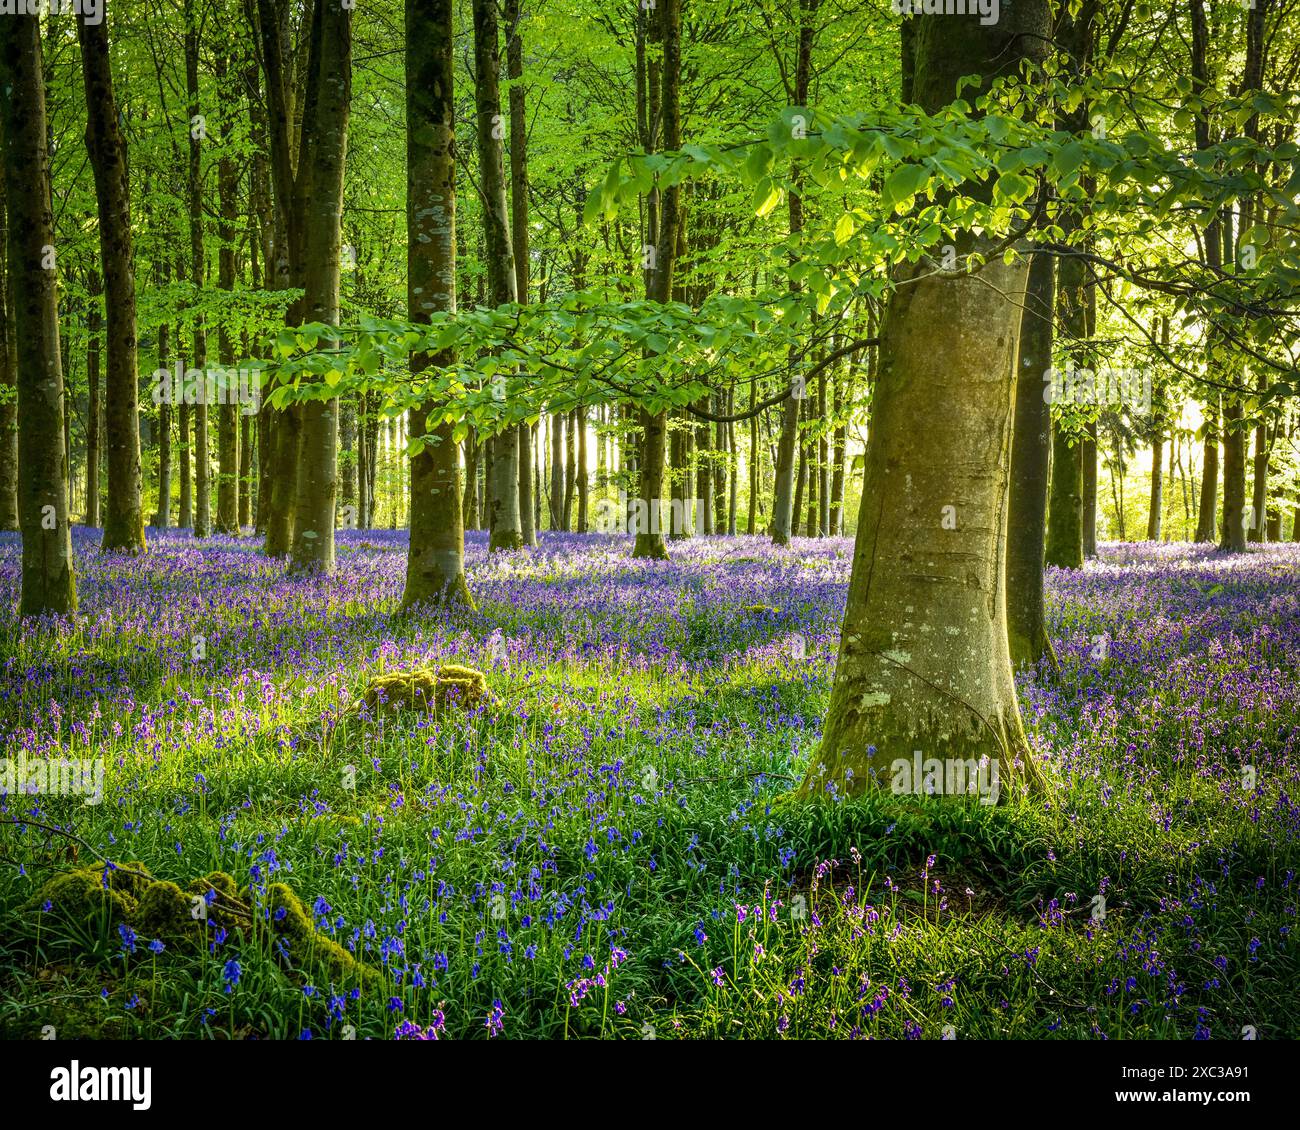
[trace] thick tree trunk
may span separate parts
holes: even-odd
[[[1052,255],[1037,249],[1031,257],[1025,303],[1020,326],[1019,359],[1015,384],[1015,405],[1007,525],[1006,597],[1009,647],[1013,668],[1031,667],[1043,662],[1053,670],[1056,666],[1055,654],[1047,634],[1044,601],[1044,569],[1049,467],[1052,437],[1051,410],[1044,393],[1043,374],[1051,368],[1054,315],[1054,264]]]
[[[20,616],[74,613],[77,603],[71,542],[66,451],[64,443],[65,397],[58,319],[53,220],[48,176],[47,127],[39,16],[11,14],[0,18],[0,88],[8,92],[0,101],[0,117],[6,186],[22,188],[8,193],[7,258],[17,373],[18,416],[19,520],[22,536]]]
[[[454,0],[406,0],[407,182],[407,241],[408,317],[415,322],[427,322],[434,313],[456,311],[456,284],[454,110]],[[450,423],[440,422],[428,433],[427,418],[440,410],[434,402],[411,411],[411,438],[431,440],[412,458],[410,482],[410,536],[403,607],[451,603],[473,607],[464,574],[464,541],[458,453]],[[449,365],[453,359],[448,353],[435,357],[420,353],[410,359],[413,380],[430,364]]]
[[[992,772],[997,771],[997,792],[1037,776],[1023,733],[1008,647],[1003,560],[1019,322],[1028,269],[994,254],[977,275],[935,275],[927,265],[904,268],[884,321],[853,567],[837,667],[822,743],[803,782],[804,795],[853,794],[896,777],[897,761],[911,767],[914,751],[974,770],[986,757],[985,790],[993,800]],[[1017,68],[1026,53],[1041,57],[1050,32],[1047,0],[1004,1],[1000,22],[985,27],[975,16],[914,16],[914,101],[931,113],[955,99],[960,77],[978,72],[988,81]],[[988,251],[992,236],[959,233],[959,252]]]

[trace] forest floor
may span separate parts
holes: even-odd
[[[793,804],[788,796],[820,736],[847,587],[851,542],[802,540],[780,553],[758,537],[676,542],[671,563],[630,562],[625,538],[545,534],[533,553],[488,558],[483,534],[469,534],[469,577],[478,612],[394,621],[405,569],[405,534],[383,531],[342,533],[335,577],[295,581],[254,542],[150,531],[151,553],[139,560],[99,557],[93,530],[75,534],[81,615],[58,631],[0,621],[0,757],[104,759],[103,796],[7,795],[0,814],[0,1035],[135,1038],[649,1037],[740,1036],[1232,1038],[1298,1037],[1296,917],[1300,824],[1300,546],[1271,547],[1234,557],[1187,545],[1109,545],[1081,574],[1050,573],[1048,603],[1061,678],[1020,680],[1026,726],[1051,788],[1044,796],[995,806],[878,794],[861,800]],[[481,669],[493,696],[468,710],[455,702],[433,715],[352,709],[372,676],[443,662]],[[216,870],[232,875],[239,892],[189,899],[191,915],[145,914],[147,872],[183,887]],[[19,542],[0,535],[0,608],[17,601]],[[316,927],[292,928],[297,908],[276,883],[292,888]],[[106,876],[89,868],[107,856],[119,867]],[[91,896],[67,877],[93,875]],[[73,830],[73,839],[16,818]]]

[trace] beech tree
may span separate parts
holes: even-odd
[[[835,680],[820,747],[807,770],[804,793],[860,792],[920,748],[926,758],[996,761],[1002,784],[1033,782],[1036,772],[1026,746],[1012,675],[1007,629],[1003,558],[1021,298],[1026,291],[1026,265],[997,256],[975,273],[951,277],[920,266],[902,269],[885,316],[871,434],[867,442],[863,502]],[[998,23],[984,26],[976,16],[914,16],[905,50],[903,100],[932,113],[952,101],[963,76],[978,72],[984,84],[1043,54],[1051,33],[1046,0],[1004,2]],[[995,242],[989,234],[966,231],[959,235],[958,255],[987,252]],[[908,425],[920,419],[927,425],[920,433]]]
[[[77,605],[68,499],[68,471],[63,442],[65,392],[61,359],[57,298],[57,265],[49,177],[46,110],[40,17],[14,14],[0,19],[0,88],[9,93],[0,101],[6,186],[23,185],[25,191],[8,193],[8,269],[17,375],[19,519],[22,536],[22,570],[19,612],[22,616],[75,613]]]
[[[408,313],[412,321],[424,321],[435,311],[454,313],[456,306],[456,185],[453,66],[454,55],[453,0],[406,0],[407,214]],[[419,405],[411,413],[411,440],[422,445],[412,459],[410,482],[410,536],[403,606],[440,603],[472,604],[464,575],[464,536],[458,453],[451,423],[439,419],[439,403]],[[446,365],[451,359],[447,352],[434,357],[422,353],[412,356],[410,367],[414,381],[431,364]]]

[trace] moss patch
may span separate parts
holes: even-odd
[[[373,716],[385,712],[412,711],[437,714],[452,708],[469,711],[492,699],[484,675],[475,669],[454,665],[443,665],[436,668],[419,668],[409,671],[384,674],[370,680],[353,710],[358,711],[364,706]]]

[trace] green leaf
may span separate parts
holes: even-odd
[[[909,204],[914,196],[928,183],[930,176],[928,169],[921,165],[905,165],[896,170],[886,179],[882,194],[882,201],[886,208],[892,207],[898,211],[902,211],[901,205]]]

